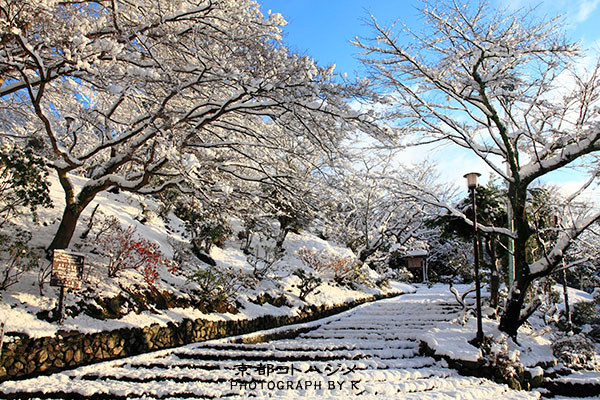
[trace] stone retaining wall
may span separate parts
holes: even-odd
[[[326,317],[347,310],[363,303],[398,295],[392,294],[371,297],[331,307],[327,306],[306,306],[295,316],[265,316],[250,320],[209,321],[201,319],[191,320],[187,319],[177,324],[170,323],[166,326],[153,325],[142,328],[127,328],[90,334],[83,334],[77,331],[61,332],[56,336],[33,339],[28,337],[19,339],[14,342],[4,343],[0,360],[0,382],[9,379],[19,379],[97,362],[125,357],[212,339],[234,336],[287,325],[306,322]]]

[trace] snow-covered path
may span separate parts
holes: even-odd
[[[461,376],[441,362],[419,355],[419,338],[439,322],[456,318],[458,309],[449,293],[423,288],[416,293],[364,305],[329,319],[317,328],[292,339],[255,344],[239,344],[217,341],[202,343],[121,360],[98,364],[34,379],[0,383],[0,397],[19,399],[37,397],[46,399],[59,398],[84,398],[103,399],[140,398],[155,399],[253,398],[420,399],[537,399],[538,393],[517,392],[485,379]]]

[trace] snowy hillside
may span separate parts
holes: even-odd
[[[170,211],[165,219],[159,216],[160,200],[123,192],[117,193],[103,192],[87,207],[80,220],[71,249],[85,255],[82,289],[68,291],[66,298],[66,317],[62,327],[54,320],[53,313],[57,306],[59,289],[49,285],[50,262],[42,258],[40,264],[41,272],[34,268],[20,276],[17,282],[1,292],[0,321],[5,324],[5,341],[10,340],[11,334],[21,333],[34,337],[54,335],[58,330],[77,330],[85,333],[137,326],[141,327],[156,323],[161,325],[185,319],[245,319],[267,314],[278,315],[293,314],[307,304],[338,304],[380,293],[411,291],[412,287],[396,283],[391,286],[361,285],[352,288],[338,284],[324,271],[315,271],[298,257],[298,250],[304,249],[333,257],[355,257],[350,250],[334,243],[323,240],[308,232],[290,233],[284,243],[282,257],[258,278],[250,261],[258,261],[250,254],[246,254],[241,250],[242,242],[236,238],[242,228],[240,220],[230,219],[231,231],[222,247],[212,246],[209,257],[217,263],[214,267],[194,257],[189,247],[190,238],[183,221]],[[158,265],[156,279],[152,285],[145,278],[143,270],[124,268],[114,277],[109,277],[107,265],[111,259],[100,245],[103,222],[115,217],[122,229],[133,230],[132,240],[144,239],[156,244],[166,260],[177,260],[177,268],[171,273],[165,265]],[[31,245],[38,256],[42,255],[56,229],[64,202],[61,188],[56,180],[52,178],[50,194],[54,205],[54,209],[39,209],[38,223],[32,223],[27,216],[21,216],[14,225],[7,225],[3,228],[8,235],[11,229],[22,229],[32,233]],[[300,277],[294,274],[299,269],[323,278],[320,285],[300,299]],[[198,271],[214,271],[202,281],[191,280],[189,276]],[[254,245],[263,251],[274,244],[266,240],[255,240]],[[206,290],[214,290],[221,304],[211,305]],[[383,281],[382,277],[368,269],[369,282]],[[80,236],[89,228],[90,218],[97,205],[92,227],[85,240]],[[79,185],[85,180],[73,177]]]

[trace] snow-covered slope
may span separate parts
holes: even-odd
[[[174,274],[161,267],[153,289],[146,283],[141,272],[128,269],[120,271],[117,277],[108,277],[106,258],[99,255],[94,240],[94,233],[101,221],[111,217],[117,218],[123,228],[132,227],[135,231],[135,237],[145,239],[157,244],[166,258],[171,259],[176,255],[175,247],[184,247],[189,244],[184,223],[171,212],[163,219],[158,214],[160,205],[157,199],[122,192],[118,193],[101,192],[82,214],[70,248],[86,255],[82,290],[68,291],[66,298],[66,318],[62,327],[48,317],[57,305],[59,290],[49,285],[50,262],[40,261],[40,270],[34,269],[24,274],[17,283],[0,293],[2,300],[0,304],[0,323],[4,323],[7,334],[3,340],[11,340],[11,333],[20,333],[35,337],[54,335],[59,330],[77,330],[86,333],[123,327],[146,326],[156,322],[161,325],[184,319],[235,319],[252,318],[267,314],[274,315],[293,314],[306,304],[336,304],[388,291],[412,291],[409,285],[382,288],[360,287],[356,290],[325,282],[303,300],[299,299],[299,278],[292,273],[298,268],[307,268],[295,253],[302,248],[321,250],[342,257],[352,256],[352,252],[343,246],[322,240],[309,232],[289,234],[284,244],[284,255],[262,279],[252,276],[253,269],[236,236],[241,221],[230,219],[233,232],[222,248],[214,246],[209,254],[217,263],[216,269],[227,271],[234,277],[241,277],[245,283],[241,284],[228,312],[210,312],[198,306],[195,296],[202,290],[197,283],[189,280],[188,276],[196,267],[205,268],[209,266],[192,257],[193,265],[182,266]],[[29,244],[41,255],[56,231],[64,204],[62,190],[56,179],[52,179],[50,193],[55,208],[39,210],[38,222],[34,224],[29,216],[24,215],[4,229],[7,234],[17,226],[32,233],[33,237]],[[131,306],[133,301],[125,302],[117,312],[117,318],[100,318],[89,315],[87,309],[105,307],[104,300],[124,296],[130,300],[137,293],[143,294],[150,290],[161,295],[165,293],[180,300],[166,310],[150,303],[142,310]],[[266,293],[272,298],[280,298],[284,304],[277,306],[255,300]],[[97,205],[92,232],[85,240],[80,238],[90,221],[90,216]],[[85,180],[73,177],[77,184],[82,185]],[[271,245],[267,242],[258,244],[264,246]]]

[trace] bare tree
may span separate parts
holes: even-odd
[[[213,190],[230,191],[242,181],[292,187],[293,178],[279,159],[292,156],[298,163],[311,164],[310,154],[331,158],[352,125],[365,127],[367,119],[350,110],[345,101],[360,88],[334,83],[332,68],[319,68],[311,59],[291,54],[282,44],[280,34],[284,19],[277,13],[264,18],[255,2],[248,0],[176,0],[41,2],[33,0],[0,0],[0,68],[2,78],[0,90],[0,140],[17,142],[36,137],[44,143],[46,156],[57,174],[65,194],[66,203],[61,222],[49,249],[64,248],[69,245],[81,213],[99,192],[112,188],[146,194],[158,193],[168,187],[177,186],[209,196]],[[84,185],[76,185],[72,179],[77,175],[86,177]]]
[[[399,166],[393,157],[364,157],[361,162],[356,162],[356,168],[347,166],[331,179],[329,195],[332,203],[329,207],[324,207],[323,217],[327,220],[326,236],[344,243],[355,251],[360,261],[365,262],[372,258],[380,259],[393,247],[407,247],[409,242],[420,239],[427,229],[424,225],[425,217],[439,210],[419,201],[409,194],[412,190],[402,177],[409,175],[413,177],[413,184],[435,191],[449,193],[438,184],[434,166],[426,163],[413,167]]]
[[[597,174],[597,156],[600,149],[600,120],[597,107],[600,93],[600,64],[596,63],[589,71],[583,71],[581,65],[586,62],[585,53],[575,45],[563,39],[559,18],[540,22],[532,11],[520,10],[516,12],[493,10],[487,1],[471,2],[455,0],[437,1],[424,0],[421,9],[427,28],[419,32],[403,26],[404,35],[399,34],[395,26],[383,27],[372,17],[371,24],[377,36],[370,40],[356,39],[355,44],[364,50],[363,62],[370,67],[371,77],[385,87],[391,100],[396,106],[389,116],[399,123],[397,131],[411,135],[417,143],[438,141],[447,142],[468,150],[483,160],[493,172],[505,182],[514,220],[514,232],[502,227],[483,227],[514,239],[516,277],[500,319],[500,329],[514,337],[533,309],[526,304],[528,290],[534,280],[551,274],[560,264],[562,255],[577,236],[600,218],[600,212],[589,212],[561,222],[562,228],[551,247],[544,249],[543,256],[531,263],[526,262],[526,242],[536,234],[535,226],[526,213],[528,190],[533,182],[553,171],[569,166],[588,168],[591,185]]]

